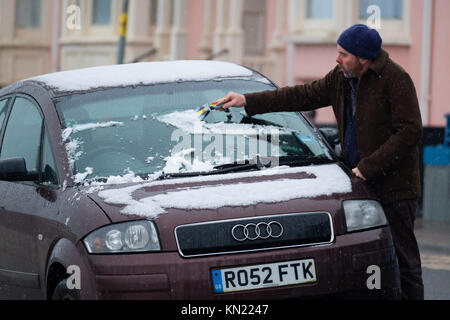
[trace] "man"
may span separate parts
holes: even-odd
[[[231,92],[225,97],[214,102],[224,110],[232,106],[245,108],[248,115],[270,112],[285,111],[308,111],[331,105],[335,114],[345,161],[356,176],[370,184],[379,197],[390,225],[398,259],[401,275],[402,295],[403,299],[424,299],[424,294],[420,256],[416,239],[413,231],[418,198],[420,194],[418,143],[422,135],[421,118],[414,84],[406,71],[390,59],[388,53],[381,48],[382,40],[377,31],[361,24],[357,24],[344,31],[340,36],[337,42],[338,55],[336,61],[338,65],[323,78],[308,84],[282,88],[277,90],[242,95]]]

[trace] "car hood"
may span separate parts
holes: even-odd
[[[149,219],[155,222],[162,237],[171,243],[174,228],[179,225],[191,223],[288,213],[324,211],[331,213],[335,227],[335,233],[339,234],[344,221],[342,215],[337,214],[341,211],[341,201],[347,199],[373,198],[365,184],[358,179],[350,176],[348,170],[337,164],[327,164],[302,167],[279,167],[262,170],[206,176],[151,181],[129,184],[98,186],[90,189],[89,197],[101,207],[113,223],[139,219]]]

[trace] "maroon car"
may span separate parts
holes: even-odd
[[[0,90],[0,299],[244,299],[331,298],[371,298],[394,299],[399,298],[399,272],[391,235],[382,208],[368,185],[351,175],[319,131],[301,113],[272,113],[249,117],[241,107],[222,112],[207,104],[231,91],[242,93],[276,89],[276,85],[258,73],[244,67],[224,62],[202,61],[173,61],[99,67],[48,74],[19,82]]]

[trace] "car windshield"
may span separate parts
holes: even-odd
[[[138,178],[168,174],[199,173],[227,170],[234,166],[247,165],[256,158],[259,164],[272,166],[287,163],[309,163],[326,159],[331,162],[332,158],[320,138],[303,118],[299,114],[286,112],[262,114],[251,117],[246,115],[244,108],[231,108],[229,112],[212,111],[203,119],[199,118],[198,108],[225,95],[230,91],[244,93],[276,89],[273,85],[266,81],[231,79],[218,81],[184,82],[108,89],[59,97],[54,100],[61,122],[64,140],[75,182],[80,183],[92,180],[102,180],[129,175]]]

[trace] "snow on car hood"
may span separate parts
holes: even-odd
[[[254,74],[250,70],[238,65],[226,62],[212,61],[186,60],[181,61],[146,62],[140,63],[94,67],[53,73],[39,76],[28,79],[43,83],[50,87],[59,91],[79,91],[88,90],[93,88],[138,85],[148,85],[158,83],[164,83],[180,81],[203,81],[220,78],[237,77],[249,78]]]
[[[287,166],[271,168],[258,171],[245,172],[220,175],[196,177],[147,182],[120,188],[115,188],[99,191],[98,195],[107,204],[124,206],[119,212],[126,215],[136,215],[148,218],[154,218],[167,212],[169,208],[184,209],[215,209],[228,206],[247,206],[262,203],[273,203],[286,201],[299,198],[310,198],[335,194],[351,193],[352,189],[350,178],[337,164],[322,165],[292,168]],[[163,186],[164,185],[170,186],[167,190],[138,199],[135,195],[136,191],[144,191],[151,187]],[[250,177],[261,177],[254,182],[231,181]],[[304,173],[311,176],[299,176],[295,179],[292,174]],[[190,183],[197,183],[197,186],[185,187]],[[151,192],[144,192],[147,195]]]

